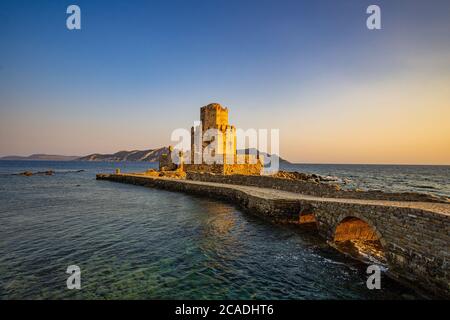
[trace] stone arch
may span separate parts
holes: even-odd
[[[299,210],[298,219],[298,223],[301,225],[307,225],[317,227],[318,222],[316,214],[314,210],[315,209],[310,206],[306,206],[308,207],[304,207]]]
[[[333,229],[332,238],[333,243],[337,249],[346,253],[355,258],[366,260],[366,259],[373,260],[386,264],[387,263],[386,250],[386,242],[376,226],[368,219],[356,213],[354,214],[346,214],[339,216]]]

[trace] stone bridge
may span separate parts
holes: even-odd
[[[321,197],[306,195],[293,192],[250,186],[147,176],[143,174],[99,174],[96,179],[114,181],[183,192],[227,200],[262,217],[278,222],[301,224],[306,223],[315,224],[319,233],[332,245],[339,248],[338,244],[355,241],[378,246],[388,266],[388,275],[422,291],[440,297],[450,298],[450,203],[401,201],[352,199]]]

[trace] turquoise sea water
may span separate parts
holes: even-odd
[[[9,299],[200,299],[397,299],[418,297],[413,291],[400,285],[382,275],[382,290],[367,290],[366,283],[365,265],[345,257],[331,248],[311,229],[270,223],[244,212],[232,204],[173,192],[95,180],[95,173],[110,172],[119,167],[124,171],[142,171],[154,165],[145,163],[44,162],[0,161],[0,299]],[[351,173],[353,183],[365,186],[388,181],[386,188],[396,188],[396,179],[406,179],[416,172],[417,176],[427,179],[399,183],[403,185],[432,185],[436,194],[448,194],[449,167],[399,168],[376,168],[319,166],[307,165],[296,170],[339,176],[344,173]],[[81,290],[67,290],[65,268],[74,264],[81,268]],[[11,174],[27,170],[40,171],[53,169],[57,173],[52,176],[39,175],[28,177]],[[396,169],[400,178],[392,177]],[[369,177],[375,172],[375,180]]]

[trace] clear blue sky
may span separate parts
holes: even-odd
[[[84,154],[95,152],[113,152],[123,149],[150,148],[168,144],[172,129],[189,126],[199,117],[199,107],[210,102],[218,102],[230,108],[230,121],[238,127],[281,128],[281,152],[293,161],[316,162],[369,162],[373,157],[366,145],[381,147],[376,134],[392,130],[392,150],[405,150],[395,158],[377,158],[373,162],[401,162],[450,163],[450,153],[444,153],[432,158],[417,158],[409,149],[421,137],[396,135],[395,123],[385,124],[382,119],[394,114],[391,103],[400,106],[399,115],[413,113],[404,128],[409,131],[408,123],[423,120],[431,127],[439,126],[438,132],[422,141],[425,155],[427,141],[449,133],[448,126],[423,117],[423,112],[441,112],[447,101],[450,70],[450,1],[360,1],[293,1],[257,0],[109,1],[8,1],[0,2],[0,155],[37,153]],[[369,31],[366,27],[366,7],[376,3],[382,8],[382,31]],[[80,5],[82,15],[82,31],[66,30],[66,7],[71,4]],[[358,142],[359,149],[353,147],[349,137],[361,135],[360,126],[369,128],[369,142]],[[373,114],[373,98],[389,94],[389,101],[379,101],[381,113]],[[343,154],[335,157],[323,150],[342,144]],[[437,97],[430,107],[426,101],[428,96]],[[421,84],[431,87],[419,93]],[[336,137],[343,127],[345,132]],[[317,137],[314,131],[324,133]],[[444,138],[442,145],[450,141]]]

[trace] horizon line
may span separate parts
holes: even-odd
[[[446,164],[420,163],[419,164],[413,163],[356,163],[334,162],[292,162],[280,156],[283,159],[287,162],[292,165],[359,165],[382,166],[450,166],[450,163]],[[0,161],[43,161],[56,162],[60,161],[67,162],[78,161],[77,159],[69,160],[54,160],[46,159],[48,160],[40,159],[30,159],[16,160],[4,159],[2,158],[9,157],[28,157],[34,155],[58,156],[67,157],[81,158],[86,156],[54,154],[35,153],[28,156],[14,155],[0,156]],[[89,160],[79,161],[82,162],[114,162],[119,163],[123,162],[148,163],[157,163],[157,161],[153,162],[145,161],[105,161]]]

